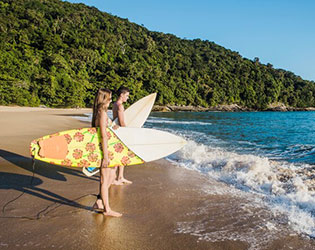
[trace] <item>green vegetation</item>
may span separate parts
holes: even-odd
[[[73,4],[56,0],[0,0],[0,105],[14,104],[32,106],[45,105],[51,107],[80,107],[91,106],[94,94],[99,87],[115,89],[122,85],[128,86],[132,90],[131,103],[151,92],[158,92],[157,104],[191,105],[208,107],[220,104],[237,104],[256,109],[265,109],[269,103],[280,102],[295,107],[315,107],[315,81],[305,81],[291,72],[273,68],[272,64],[262,65],[257,57],[253,60],[245,59],[237,53],[208,41],[180,39],[173,35],[150,31],[142,26],[130,22],[126,19],[119,18],[82,4]]]

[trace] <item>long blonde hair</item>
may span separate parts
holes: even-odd
[[[96,94],[94,101],[93,109],[92,126],[93,127],[97,126],[96,125],[96,120],[98,116],[100,110],[105,110],[106,113],[107,111],[107,107],[106,105],[109,100],[110,100],[112,92],[108,89],[104,88],[100,88]]]

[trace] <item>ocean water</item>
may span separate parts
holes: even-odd
[[[211,112],[204,112],[200,113],[194,112],[189,113],[181,112],[175,113],[152,113],[145,126],[181,132],[190,139],[199,144],[205,145],[222,149],[231,152],[267,157],[269,159],[286,161],[292,163],[308,164],[315,165],[315,112]]]
[[[246,194],[254,195],[277,216],[284,218],[293,230],[304,235],[315,237],[315,112],[178,112],[174,113],[152,113],[145,125],[146,127],[164,130],[177,134],[186,138],[188,143],[183,149],[167,158],[179,166],[199,172],[224,183]]]
[[[295,232],[304,236],[314,238],[315,232],[315,112],[172,112],[168,113],[152,112],[144,127],[164,130],[184,137],[189,143],[182,149],[166,158],[177,166],[196,171],[229,187],[229,189],[217,190],[218,194],[226,192],[234,193],[238,197],[255,197],[254,205],[259,204],[268,208],[275,218],[279,218],[278,222],[273,219],[265,223],[268,230],[276,230],[278,225],[285,223]],[[194,235],[198,233],[188,231],[186,222],[181,222],[177,232],[189,232]],[[207,239],[217,240],[219,236],[215,234],[212,239],[208,234]]]

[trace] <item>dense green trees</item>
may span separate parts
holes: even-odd
[[[93,7],[54,0],[0,0],[0,104],[13,104],[35,106],[42,104],[52,107],[82,107],[91,105],[94,94],[99,87],[117,88],[124,84],[132,89],[131,102],[151,92],[158,92],[157,104],[197,105],[206,107],[221,104],[229,104],[234,103],[256,109],[264,109],[272,102],[282,102],[287,105],[298,107],[315,106],[315,82],[304,80],[290,72],[273,68],[272,64],[262,65],[257,57],[252,61],[242,57],[236,52],[231,51],[209,41],[179,39],[175,35],[152,32],[141,26],[100,11]]]

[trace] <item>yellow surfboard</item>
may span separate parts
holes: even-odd
[[[99,128],[83,128],[81,129],[77,129],[65,131],[43,137],[32,141],[30,145],[30,150],[31,154],[35,159],[58,165],[76,167],[100,167],[103,156],[103,153],[101,149],[101,136]],[[142,159],[136,155],[115,135],[111,129],[107,128],[108,146],[109,157],[110,163],[109,167],[126,166],[144,163]]]

